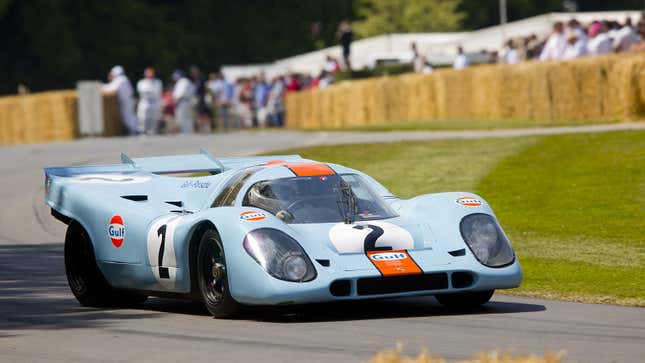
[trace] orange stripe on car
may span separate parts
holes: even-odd
[[[388,251],[367,251],[366,254],[369,259],[380,272],[384,276],[394,276],[407,275],[422,274],[422,270],[418,266],[406,250],[392,250]]]
[[[304,162],[286,162],[279,160],[272,160],[263,164],[266,165],[283,165],[293,171],[296,176],[322,176],[331,175],[335,174],[334,170],[327,165],[322,163]]]

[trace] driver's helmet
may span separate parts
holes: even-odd
[[[279,186],[267,181],[263,182],[259,182],[252,186],[248,193],[248,205],[262,209],[263,209],[275,215],[278,212],[283,209],[284,200],[281,200],[282,193],[275,189],[282,189],[283,185]]]

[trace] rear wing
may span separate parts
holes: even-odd
[[[133,158],[121,153],[121,164],[101,165],[92,165],[65,167],[53,167],[45,168],[45,175],[50,176],[61,176],[66,177],[87,174],[120,173],[127,174],[142,171],[157,174],[202,173],[218,174],[227,170],[236,169],[257,165],[274,160],[279,160],[288,162],[304,160],[298,155],[282,155],[239,157],[216,158],[202,148],[199,154],[146,157],[140,158]]]

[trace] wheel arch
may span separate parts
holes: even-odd
[[[197,264],[195,263],[200,242],[203,235],[207,230],[214,230],[219,238],[220,234],[219,231],[213,222],[209,220],[204,220],[195,224],[190,235],[189,250],[188,259],[190,275],[190,296],[197,298],[201,298],[197,279]]]

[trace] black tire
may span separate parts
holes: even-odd
[[[217,232],[212,229],[208,229],[203,234],[200,241],[196,257],[196,276],[198,283],[200,293],[203,301],[208,311],[216,318],[232,318],[240,314],[242,306],[234,300],[230,293],[228,277],[226,273],[226,262],[224,252],[223,245]]]
[[[66,274],[71,291],[82,306],[94,307],[132,306],[141,304],[147,299],[146,295],[131,292],[111,287],[106,280],[97,266],[92,244],[88,234],[80,224],[72,222],[67,229],[64,252]]]
[[[485,290],[487,291],[470,292],[434,295],[439,303],[447,307],[460,309],[475,308],[487,303],[494,294],[494,290]]]

